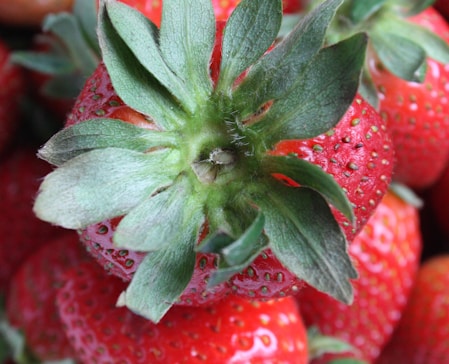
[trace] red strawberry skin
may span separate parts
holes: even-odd
[[[11,51],[6,43],[0,39],[0,80],[2,87],[0,90],[0,153],[4,153],[7,148],[11,147],[12,142],[19,128],[21,112],[20,111],[20,99],[24,96],[25,90],[24,76],[21,68],[10,63],[10,53]]]
[[[447,97],[447,84],[449,77],[449,66],[445,66],[432,59],[428,58],[428,69],[425,80],[422,84],[399,79],[388,71],[368,53],[368,63],[372,77],[379,91],[380,106],[380,113],[387,123],[388,127],[391,132],[396,153],[395,179],[415,189],[424,189],[432,185],[438,179],[447,163],[449,155],[449,104]],[[438,13],[434,8],[430,7],[423,12],[409,19],[409,21],[425,27],[449,41],[449,25]]]
[[[34,148],[28,147],[16,147],[0,159],[0,199],[2,207],[0,213],[1,258],[2,263],[0,267],[0,293],[5,294],[11,278],[22,262],[38,248],[66,230],[51,225],[37,218],[32,211],[32,207],[41,179],[51,171],[51,166],[36,157]]]
[[[447,344],[449,321],[447,313],[449,312],[449,293],[447,288],[449,284],[449,257],[446,253],[435,256],[424,262],[419,271],[410,297],[400,322],[391,340],[388,344],[377,363],[382,364],[404,363],[417,364],[438,364],[447,363],[449,356],[449,349]]]
[[[398,323],[410,293],[418,267],[422,246],[418,212],[417,208],[405,202],[391,192],[388,192],[365,227],[350,245],[349,251],[354,260],[359,273],[359,279],[354,282],[355,297],[352,306],[345,305],[308,286],[299,293],[298,297],[301,313],[307,326],[316,325],[323,334],[339,337],[360,350],[361,359],[371,362],[379,356],[381,350],[391,336],[394,328]],[[313,363],[325,363],[326,356]],[[410,363],[407,361],[398,361],[394,363]]]
[[[55,360],[74,357],[74,352],[65,336],[55,303],[57,290],[63,284],[62,275],[65,270],[82,262],[91,259],[79,242],[77,234],[72,231],[67,231],[67,233],[47,243],[25,260],[12,278],[6,304],[8,321],[14,327],[22,331],[28,349],[41,360]]]
[[[216,305],[205,308],[177,307],[171,309],[158,325],[134,314],[124,307],[116,307],[116,297],[126,286],[122,281],[113,276],[108,275],[96,264],[86,263],[68,271],[66,275],[66,283],[59,292],[57,300],[61,317],[65,325],[67,335],[83,363],[185,363],[279,363],[300,364],[307,363],[305,331],[294,300],[290,298],[277,301],[263,302],[255,302],[234,298],[222,301]]]

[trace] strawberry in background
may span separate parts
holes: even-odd
[[[125,307],[116,307],[116,298],[126,287],[125,283],[116,277],[109,275],[96,263],[84,263],[67,271],[64,277],[65,283],[57,295],[57,303],[67,336],[75,349],[77,355],[83,364],[116,362],[143,363],[228,363],[243,364],[252,363],[307,364],[307,344],[306,333],[294,299],[290,298],[265,302],[253,302],[234,297],[205,308],[173,307],[158,325],[133,313]]]
[[[63,284],[62,276],[66,270],[91,259],[79,242],[78,235],[72,231],[68,231],[62,235],[49,241],[27,258],[19,267],[12,278],[6,302],[6,318],[11,328],[19,330],[24,340],[24,347],[15,349],[15,357],[19,362],[28,356],[37,358],[42,361],[50,361],[74,358],[74,352],[63,330],[63,326],[58,313],[55,300],[57,292]]]
[[[40,182],[44,175],[50,171],[48,164],[37,158],[34,147],[17,146],[0,158],[0,199],[1,203],[0,218],[0,250],[2,255],[0,269],[0,295],[5,295],[12,277],[14,273],[25,259],[36,250],[64,231],[64,230],[43,222],[36,217],[31,209]]]
[[[385,348],[376,364],[395,364],[399,363],[418,364],[438,364],[447,363],[449,356],[448,336],[449,320],[448,314],[449,310],[449,255],[440,253],[425,261],[419,270],[409,299],[400,321],[389,343]]]
[[[449,22],[449,2],[446,0],[436,0],[434,4],[434,6]]]
[[[297,296],[301,314],[307,327],[316,326],[322,334],[339,338],[355,347],[354,357],[371,363],[376,359],[391,336],[400,319],[410,293],[418,269],[422,247],[422,240],[418,209],[390,191],[385,196],[368,222],[349,247],[350,256],[354,259],[360,276],[354,283],[355,297],[352,306],[345,305],[310,287],[303,288]],[[332,354],[316,358],[312,363],[325,363],[340,356]]]
[[[22,114],[20,110],[22,99],[25,93],[25,82],[23,73],[20,67],[11,63],[11,50],[4,40],[0,39],[0,82],[2,86],[0,90],[0,154],[3,154],[12,144],[20,127]]]

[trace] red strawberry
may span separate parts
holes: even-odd
[[[24,78],[23,77],[22,71],[18,66],[14,65],[10,62],[11,50],[7,44],[2,40],[0,40],[0,81],[3,86],[0,91],[0,153],[4,153],[7,148],[11,146],[12,141],[16,134],[19,128],[21,112],[20,111],[20,102],[25,92]]]
[[[1,258],[0,273],[0,294],[5,294],[10,280],[12,276],[22,262],[38,248],[63,232],[63,230],[39,220],[34,214],[32,210],[35,195],[42,178],[52,170],[49,165],[36,157],[34,149],[27,147],[17,147],[5,155],[0,161],[0,199],[2,207],[0,213]]]
[[[307,16],[281,42],[277,39],[282,20],[282,2],[278,0],[242,0],[225,24],[217,83],[211,80],[210,66],[215,44],[216,21],[210,1],[165,0],[163,21],[159,29],[138,11],[115,1],[106,1],[100,10],[98,31],[103,60],[80,94],[63,130],[55,135],[40,151],[40,156],[59,167],[45,178],[35,203],[35,211],[41,219],[82,232],[83,240],[94,244],[102,225],[112,229],[114,246],[124,253],[130,251],[147,253],[135,271],[122,300],[126,306],[156,322],[187,293],[203,294],[203,288],[189,285],[204,261],[199,254],[210,254],[205,265],[216,265],[207,280],[207,287],[221,287],[256,259],[261,259],[256,292],[250,272],[251,286],[230,287],[240,293],[265,299],[296,292],[299,284],[305,281],[345,302],[352,301],[350,281],[356,273],[347,253],[347,240],[329,205],[346,217],[344,230],[352,231],[347,222],[354,219],[356,232],[366,220],[360,214],[365,205],[371,213],[387,188],[392,172],[392,152],[389,138],[377,114],[356,95],[366,42],[365,34],[358,34],[330,47],[322,47],[328,24],[341,2],[337,0],[328,0]],[[330,138],[332,151],[324,152],[323,166],[295,157],[299,149],[276,151],[281,141],[311,139],[333,129],[349,110],[349,120],[344,119],[339,141]],[[364,194],[364,200],[355,200],[360,209],[353,219],[352,194]],[[288,177],[300,186],[293,187],[278,176]],[[120,219],[115,229],[111,219]],[[326,173],[334,161],[336,169]],[[135,24],[129,33],[129,23]],[[286,289],[279,288],[280,281]]]
[[[65,274],[66,283],[59,291],[57,299],[60,315],[65,325],[65,329],[69,339],[83,363],[129,362],[134,363],[226,363],[265,363],[270,362],[294,364],[307,363],[307,345],[304,328],[293,298],[287,298],[276,301],[263,302],[253,302],[236,298],[227,299],[213,306],[201,308],[173,307],[158,325],[154,324],[123,307],[116,307],[116,297],[127,287],[124,283],[113,276],[107,276],[97,264],[86,263],[70,270]]]
[[[57,291],[63,283],[62,274],[71,267],[76,266],[89,258],[79,241],[77,234],[72,231],[67,233],[47,243],[25,260],[12,278],[6,304],[6,315],[10,324],[23,333],[27,349],[40,360],[57,360],[74,357],[74,352],[65,335],[57,312],[55,300]]]
[[[442,233],[447,237],[449,237],[449,216],[447,212],[447,208],[449,205],[449,169],[447,166],[442,175],[434,185],[429,189],[427,193],[428,199],[428,205],[437,225],[441,230]],[[436,237],[439,239],[440,237]]]
[[[403,80],[387,70],[375,57],[370,57],[368,61],[370,73],[379,92],[379,107],[381,115],[386,121],[391,132],[396,154],[395,180],[406,184],[414,188],[423,189],[433,184],[441,174],[448,161],[449,153],[449,104],[447,97],[447,83],[449,79],[449,65],[445,66],[441,63],[431,58],[427,59],[427,72],[423,83]],[[449,24],[438,14],[434,8],[429,8],[409,19],[410,22],[424,26],[449,41]]]
[[[405,306],[418,268],[422,242],[417,208],[402,200],[390,191],[384,198],[367,224],[349,247],[349,252],[355,261],[359,274],[359,279],[354,282],[355,296],[352,306],[344,305],[330,297],[310,287],[304,288],[298,295],[301,313],[307,326],[317,326],[323,334],[337,337],[351,344],[359,350],[359,358],[372,362],[379,356],[381,350],[391,336]],[[312,363],[327,363],[330,357],[326,355]],[[406,360],[398,362],[410,362]]]
[[[449,322],[447,312],[449,312],[449,293],[447,288],[449,284],[449,256],[445,254],[435,256],[423,263],[414,282],[414,286],[399,324],[377,363],[382,364],[408,363],[413,364],[439,364],[446,363],[449,356],[449,349],[447,343]]]
[[[445,20],[449,20],[449,2],[446,0],[436,0],[434,4],[434,7],[447,19]]]

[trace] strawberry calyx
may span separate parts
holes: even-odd
[[[45,82],[42,92],[49,97],[60,99],[72,99],[78,95],[87,77],[94,71],[98,64],[101,56],[96,34],[97,11],[94,1],[86,0],[75,0],[71,12],[51,13],[44,18],[42,25],[42,32],[35,37],[36,51],[22,50],[16,50],[11,55],[11,61],[24,67],[52,77]]]
[[[421,26],[409,21],[406,19],[421,12],[433,4],[434,0],[370,0],[368,1],[345,1],[338,11],[328,33],[327,41],[331,43],[346,38],[356,32],[364,32],[368,34],[369,38],[368,48],[391,73],[404,80],[415,82],[423,82],[427,69],[427,58],[431,58],[444,64],[449,63],[449,45],[442,38]],[[363,70],[360,94],[377,108],[378,102],[378,96],[367,66]],[[321,0],[311,2],[310,9],[323,1]]]
[[[107,0],[102,3],[99,12],[98,33],[103,60],[116,92],[127,105],[147,117],[148,127],[137,126],[120,120],[103,118],[93,119],[68,127],[55,134],[39,152],[39,156],[58,167],[44,179],[34,206],[37,216],[46,221],[71,229],[80,229],[108,218],[123,216],[114,234],[114,242],[119,247],[148,253],[117,302],[157,323],[181,295],[192,277],[197,252],[216,254],[219,258],[218,269],[212,274],[209,284],[214,285],[224,281],[247,266],[265,249],[270,248],[282,264],[301,279],[344,302],[352,302],[352,288],[350,282],[357,274],[348,255],[346,238],[332,214],[329,204],[334,205],[352,222],[354,213],[345,193],[332,177],[316,166],[293,156],[275,156],[269,154],[281,140],[310,138],[331,129],[341,119],[356,95],[365,54],[366,36],[361,32],[328,47],[322,47],[329,24],[343,0],[327,0],[304,18],[285,38],[276,42],[282,19],[282,0],[242,0],[224,27],[219,77],[214,85],[209,70],[215,39],[215,18],[210,0],[165,0],[160,29],[139,12],[117,1]],[[275,175],[289,176],[299,187],[288,186]],[[206,222],[210,233],[199,245],[198,238]]]

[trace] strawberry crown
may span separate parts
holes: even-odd
[[[427,71],[427,58],[429,57],[444,64],[449,63],[449,44],[437,34],[419,25],[410,22],[407,18],[418,14],[433,5],[436,0],[369,0],[359,1],[345,0],[331,23],[328,33],[327,42],[331,44],[359,32],[365,32],[369,38],[368,47],[374,52],[385,68],[399,78],[413,82],[423,82]],[[360,92],[373,106],[378,107],[378,99],[376,87],[373,82],[367,66],[363,70],[360,88]],[[324,0],[312,0],[309,5],[309,10],[321,4]]]
[[[127,105],[147,116],[157,129],[144,129],[119,120],[101,118],[88,120],[65,129],[54,135],[39,152],[40,157],[58,167],[43,180],[34,208],[38,218],[71,229],[80,229],[112,217],[123,216],[114,234],[116,247],[149,252],[118,302],[157,323],[183,293],[193,275],[196,252],[216,254],[220,260],[209,281],[210,287],[224,281],[247,266],[265,249],[270,248],[282,264],[299,278],[344,302],[351,303],[353,294],[350,280],[357,275],[347,252],[347,241],[330,208],[331,204],[353,221],[352,208],[344,192],[334,179],[320,168],[295,156],[273,156],[269,153],[279,141],[289,139],[307,139],[325,132],[337,124],[355,98],[365,54],[366,36],[360,32],[329,47],[323,47],[326,30],[342,0],[327,0],[303,19],[283,40],[277,40],[282,18],[282,0],[243,0],[231,15],[224,28],[219,78],[214,85],[209,70],[215,39],[215,18],[210,0],[165,0],[160,29],[137,11],[117,1],[107,0],[100,5],[98,29],[102,58],[116,92]],[[289,187],[273,176],[280,173],[296,181],[301,187]],[[201,243],[197,244],[201,229],[207,221],[209,233]]]

